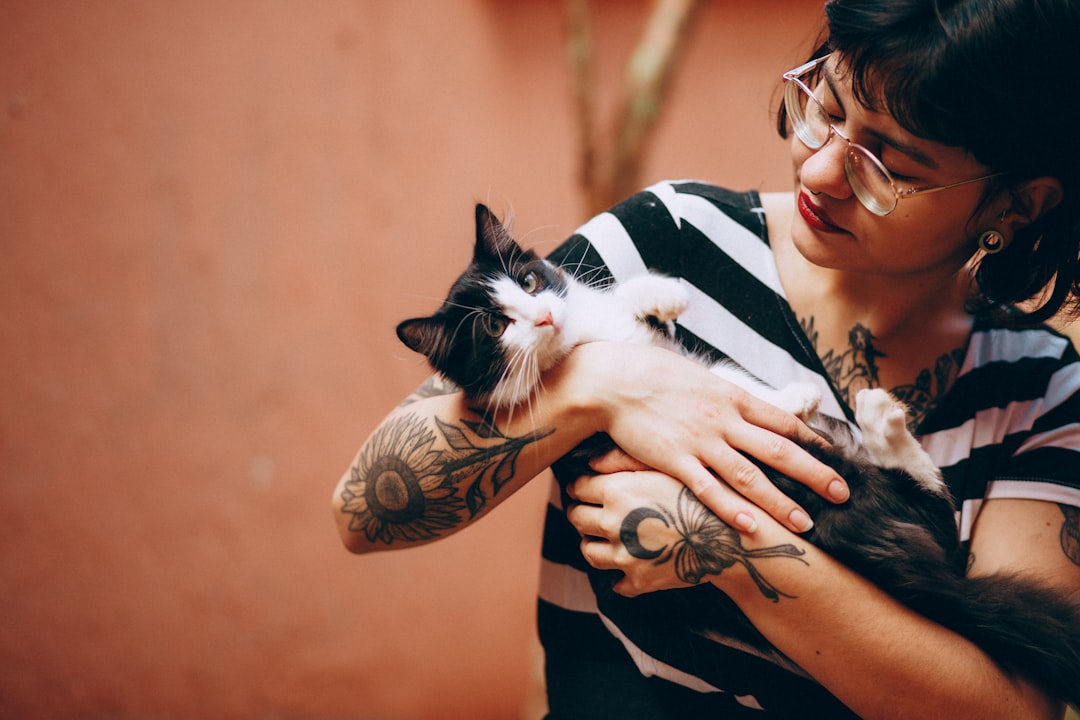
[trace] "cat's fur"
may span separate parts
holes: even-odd
[[[832,441],[834,451],[806,448],[847,480],[852,496],[842,506],[826,502],[802,485],[767,467],[762,468],[777,486],[807,510],[816,523],[804,537],[867,578],[922,615],[970,639],[1001,664],[1030,675],[1056,695],[1080,707],[1080,604],[1017,573],[966,578],[953,505],[938,470],[907,429],[905,409],[882,390],[864,391],[856,400],[856,419],[864,436],[860,444],[846,425],[815,413],[820,397],[812,386],[796,385],[775,392],[729,365],[719,364],[713,370],[764,399],[797,414]],[[646,274],[604,289],[586,286],[530,251],[523,251],[485,206],[476,205],[477,239],[472,264],[453,286],[446,301],[433,316],[403,321],[397,331],[404,344],[428,357],[433,368],[461,387],[472,400],[492,408],[514,406],[528,400],[543,372],[556,365],[576,344],[601,339],[669,345],[671,323],[686,307],[688,295],[675,279]]]

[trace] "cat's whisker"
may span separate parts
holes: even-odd
[[[466,310],[473,312],[482,312],[483,308],[479,306],[473,305],[467,305],[453,302],[448,299],[444,300],[444,306],[449,307],[454,307]]]
[[[592,267],[582,273],[582,268],[586,266],[583,258],[576,262],[573,266],[565,266],[564,269],[581,285],[591,289],[601,289],[605,288],[612,283],[612,280],[606,276],[602,268]]]
[[[535,387],[539,379],[539,371],[538,362],[534,352],[526,348],[517,348],[512,354],[507,357],[506,366],[498,383],[506,389],[505,395],[514,398],[516,402],[525,399],[531,395],[531,389]]]
[[[608,277],[604,275],[602,270],[598,268],[594,268],[579,278],[579,282],[592,289],[603,289],[610,285],[612,281]]]
[[[467,321],[472,320],[470,327],[474,338],[476,333],[476,321],[481,316],[483,311],[478,309],[474,309],[461,318],[461,319],[450,334],[448,344],[453,345],[460,331]]]
[[[534,430],[538,427],[536,419],[536,414],[540,408],[534,409],[534,402],[538,405],[542,403],[542,393],[544,386],[542,376],[538,376],[535,385],[534,392],[530,394],[527,404],[527,409],[530,422],[530,428]]]
[[[474,345],[478,334],[484,331],[478,327],[478,320],[485,312],[480,309],[473,309],[459,320],[452,330],[448,331],[445,344],[450,347],[454,346],[457,341],[459,335],[467,325],[471,338]]]
[[[538,232],[550,230],[559,228],[554,224],[548,224],[536,227],[522,234],[519,238],[519,243],[523,246],[527,244],[526,241],[530,236]],[[543,244],[552,245],[561,242],[561,238],[559,239],[544,241],[540,241],[537,245]],[[536,248],[534,245],[534,251]]]
[[[403,292],[399,293],[402,297],[419,298],[425,300],[429,300],[439,302],[446,302],[446,298],[438,296],[424,294],[411,292]],[[448,303],[446,304],[455,305],[452,303]],[[458,307],[462,307],[459,304]]]
[[[595,279],[603,274],[601,268],[591,268],[586,272],[582,273],[581,270],[585,266],[584,257],[583,255],[576,263],[563,266],[563,270],[573,277],[584,286],[592,288],[599,287],[599,282]]]

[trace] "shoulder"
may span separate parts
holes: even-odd
[[[681,274],[681,266],[699,256],[701,248],[737,238],[765,241],[767,236],[760,198],[755,191],[738,192],[700,181],[688,180],[666,180],[648,187],[594,217],[577,229],[569,239],[548,258],[579,276],[587,274],[593,279],[601,281],[610,276],[618,281],[650,269],[676,276]]]
[[[942,401],[935,419],[924,431],[933,431],[935,425],[955,426],[984,411],[994,409],[998,412],[1019,406],[1032,407],[1044,412],[1073,398],[1072,402],[1080,402],[1080,359],[1072,342],[1067,336],[1047,326],[1010,327],[988,319],[977,319],[966,348],[959,375]]]
[[[1080,359],[1069,337],[1046,326],[1019,328],[981,319],[976,323],[959,376],[940,404],[920,428],[923,445],[943,469],[957,498],[1041,499],[1068,505],[1080,505],[1080,428],[1075,419],[1080,416]]]
[[[979,319],[974,327],[957,383],[959,390],[970,398],[981,397],[975,406],[1006,408],[1009,404],[1035,402],[1043,413],[1066,405],[1075,408],[1080,401],[1080,358],[1070,337],[1048,326],[1010,327]]]
[[[1011,326],[989,318],[980,318],[975,323],[968,349],[966,366],[973,368],[999,362],[1015,363],[1027,359],[1043,359],[1066,363],[1078,362],[1078,358],[1073,342],[1067,335],[1046,325],[1024,326]]]
[[[701,221],[707,219],[710,213],[733,221],[758,235],[764,224],[761,199],[756,191],[737,191],[697,180],[666,180],[648,187],[612,208],[609,212],[625,224],[634,224],[644,219],[654,222],[664,219],[679,228],[686,219]]]

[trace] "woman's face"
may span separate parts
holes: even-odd
[[[883,217],[870,212],[855,197],[844,173],[845,142],[834,134],[824,146],[814,152],[793,135],[791,147],[796,179],[797,206],[791,233],[796,246],[809,261],[822,266],[858,273],[897,275],[958,271],[972,257],[978,232],[993,228],[1002,208],[995,202],[978,211],[986,183],[977,182],[937,192],[901,199],[891,214]],[[961,149],[923,140],[906,131],[887,113],[870,111],[854,99],[849,79],[836,55],[825,63],[815,93],[842,134],[873,152],[884,164],[900,189],[946,185],[990,172]]]

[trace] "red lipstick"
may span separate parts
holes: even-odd
[[[799,212],[802,217],[812,229],[822,232],[831,233],[841,233],[845,231],[833,223],[825,211],[811,200],[808,194],[804,192],[800,192],[797,205]]]

